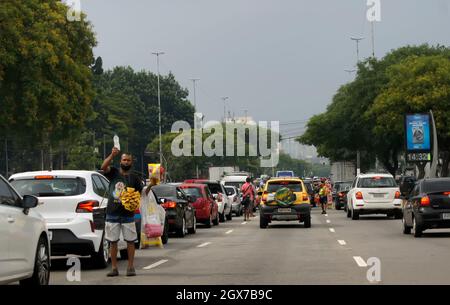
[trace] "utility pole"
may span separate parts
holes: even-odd
[[[166,54],[163,52],[153,52],[152,54],[156,56],[157,58],[157,75],[158,99],[159,119],[159,151],[160,163],[161,167],[163,165],[162,148],[162,140],[161,121],[161,108],[160,89],[160,81],[159,62],[159,56]]]
[[[359,38],[351,37],[350,39],[356,42],[357,61],[356,67],[358,67],[358,64],[360,60],[359,57],[359,42],[365,38]],[[360,173],[360,152],[358,148],[357,152],[357,156],[356,160],[357,166],[357,175],[361,174]]]
[[[375,57],[375,46],[374,29],[374,21],[372,21],[371,24],[371,32],[372,48],[372,57],[376,58]]]

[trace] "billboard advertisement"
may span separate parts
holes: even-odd
[[[431,149],[430,119],[430,114],[408,114],[405,119],[406,143],[406,151],[423,152],[429,152]]]

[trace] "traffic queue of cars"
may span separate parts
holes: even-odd
[[[421,237],[424,231],[430,229],[446,229],[450,228],[450,178],[426,178],[417,181],[414,177],[401,177],[399,181],[395,181],[393,176],[389,174],[359,174],[349,186],[349,182],[343,182],[335,187],[336,191],[336,196],[335,203],[336,209],[344,208],[348,218],[354,220],[358,220],[360,215],[379,214],[384,214],[388,217],[402,220],[402,227],[403,233],[408,235],[413,233],[414,237]]]
[[[105,216],[108,197],[109,181],[101,172],[61,170],[62,171],[39,171],[14,174],[7,180],[0,176],[0,284],[20,281],[21,284],[49,284],[51,259],[63,258],[73,255],[87,257],[94,268],[107,268],[110,259],[109,244],[105,237]],[[163,228],[162,243],[167,244],[170,232],[179,237],[197,233],[197,223],[205,224],[206,229],[232,219],[233,212],[239,217],[242,213],[240,191],[235,186],[225,187],[220,181],[191,180],[184,183],[174,183],[160,184],[152,187],[152,197],[157,202]],[[127,255],[126,243],[120,240],[119,245],[120,256],[125,259]],[[135,214],[136,227],[140,238],[140,212],[136,209]],[[136,248],[141,245],[137,241]]]

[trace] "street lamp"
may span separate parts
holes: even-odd
[[[196,100],[196,81],[198,81],[201,79],[197,78],[192,78],[189,80],[193,81],[193,85],[194,91],[193,90],[194,96],[194,104],[195,112],[197,111]]]
[[[221,99],[223,100],[224,104],[224,122],[226,122],[226,105],[225,103],[227,99],[228,101],[229,97],[225,96],[227,97],[222,97]]]
[[[158,101],[159,121],[159,145],[160,163],[162,167],[162,140],[161,121],[161,109],[160,90],[160,81],[159,62],[159,56],[166,54],[163,52],[153,52],[151,53],[157,57],[157,73]]]
[[[351,37],[350,39],[356,42],[357,59],[357,63],[359,63],[359,42],[364,39],[363,37],[359,38]]]

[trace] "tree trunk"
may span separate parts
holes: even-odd
[[[427,164],[427,162],[419,162],[418,161],[417,166],[419,170],[418,179],[423,179],[425,176],[425,167]]]

